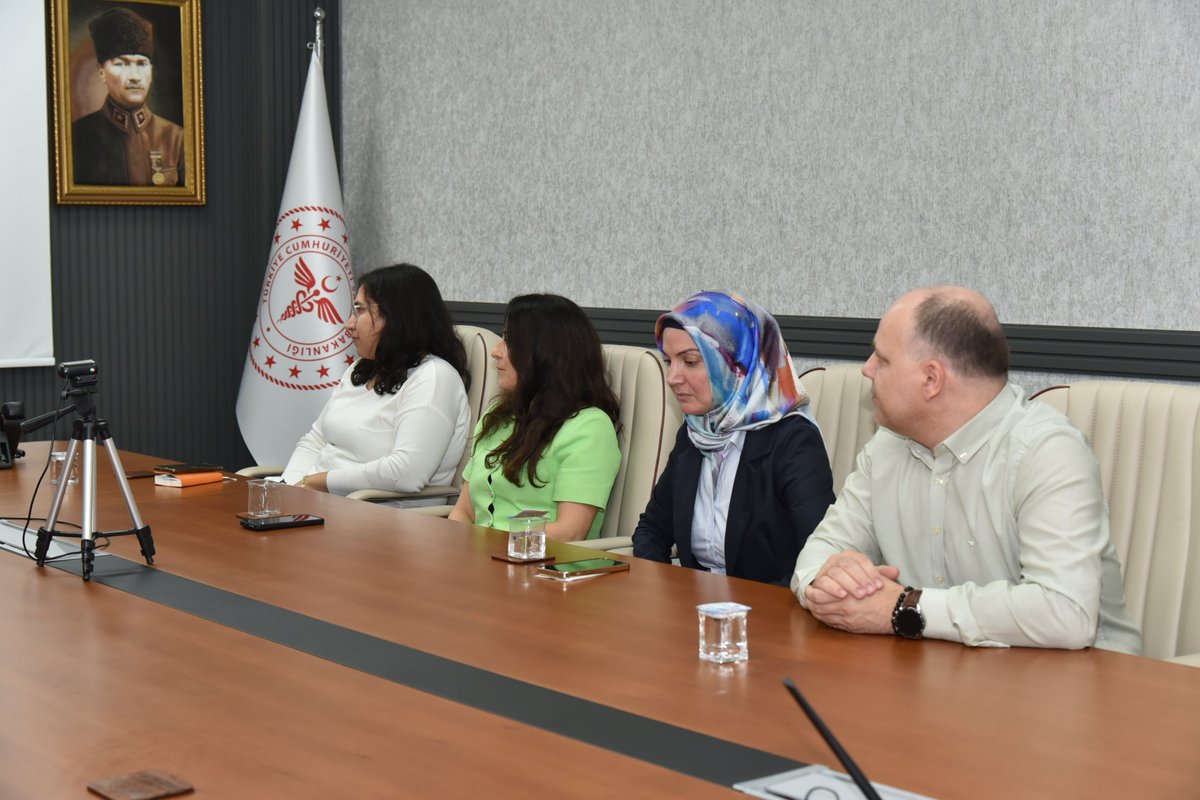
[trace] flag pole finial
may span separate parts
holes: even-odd
[[[323,27],[326,14],[322,8],[318,6],[313,12],[313,16],[316,20],[315,41],[308,45],[314,52],[318,60],[323,63],[324,47],[324,34]]]

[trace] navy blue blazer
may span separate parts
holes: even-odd
[[[747,432],[730,500],[725,539],[726,573],[731,576],[784,585],[789,584],[800,549],[834,500],[832,472],[820,432],[811,420],[794,414],[764,428]],[[691,551],[692,521],[702,459],[700,451],[689,441],[685,425],[680,428],[666,466],[639,521],[634,534],[634,556],[669,563],[672,544],[676,546],[682,566],[703,569]]]

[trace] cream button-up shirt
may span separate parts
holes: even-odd
[[[1090,646],[1141,654],[1141,635],[1126,610],[1119,563],[1109,536],[1108,518],[1097,462],[1083,436],[1056,409],[1024,398],[1021,388],[1009,383],[987,407],[933,450],[883,428],[865,446],[842,492],[799,555],[791,586],[799,599],[829,556],[846,549],[862,552],[876,563],[900,567],[899,583],[924,589],[919,603],[926,618],[925,636],[980,646],[1017,645],[1074,649]]]

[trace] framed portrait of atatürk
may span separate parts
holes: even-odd
[[[204,145],[201,46],[200,0],[50,0],[57,201],[62,204],[202,205],[205,201]]]

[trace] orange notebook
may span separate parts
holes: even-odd
[[[222,481],[224,476],[219,470],[210,472],[194,472],[178,474],[162,473],[155,475],[154,480],[155,485],[179,488]]]

